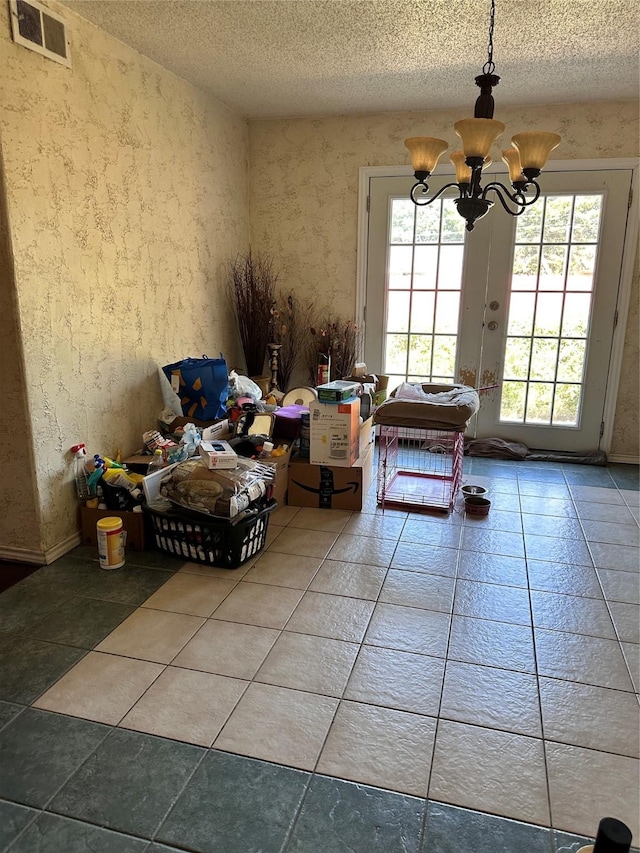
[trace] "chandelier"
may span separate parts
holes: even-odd
[[[482,170],[491,163],[489,152],[493,143],[505,131],[505,125],[493,119],[494,105],[492,90],[501,80],[496,74],[493,59],[493,37],[495,13],[495,0],[491,0],[491,5],[487,61],[475,81],[481,92],[475,104],[474,117],[456,122],[453,128],[462,141],[463,151],[454,151],[449,158],[455,169],[455,181],[447,184],[430,198],[426,198],[429,190],[427,180],[435,168],[440,157],[450,146],[445,140],[429,137],[413,137],[405,140],[405,145],[409,151],[416,180],[410,194],[412,201],[419,206],[430,204],[449,188],[457,187],[459,195],[454,199],[459,215],[466,220],[466,230],[472,231],[476,220],[486,215],[494,202],[486,196],[493,192],[509,215],[517,216],[536,202],[540,194],[540,188],[536,180],[544,167],[551,151],[559,145],[561,138],[558,134],[547,132],[521,132],[512,137],[512,147],[502,152],[502,159],[508,167],[511,190],[500,182],[492,181],[482,186]]]

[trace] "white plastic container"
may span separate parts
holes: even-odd
[[[271,457],[272,452],[274,448],[273,442],[268,441],[264,441],[262,450],[259,455],[259,459],[267,459]]]
[[[100,519],[96,524],[98,550],[100,567],[106,570],[120,569],[125,563],[124,547],[126,534],[123,528],[123,522],[121,518],[113,516],[107,516]]]

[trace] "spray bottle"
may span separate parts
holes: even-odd
[[[92,496],[87,482],[88,468],[88,462],[85,445],[83,443],[72,446],[71,451],[74,455],[73,460],[73,475],[79,500],[84,504]]]

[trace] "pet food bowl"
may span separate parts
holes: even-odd
[[[483,497],[475,495],[472,495],[465,497],[465,510],[468,515],[483,516],[488,515],[491,505],[491,501]]]
[[[465,498],[472,496],[481,497],[485,497],[488,490],[484,487],[479,485],[463,485],[461,490]]]

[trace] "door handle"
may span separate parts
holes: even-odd
[[[492,321],[488,323],[487,328],[492,331],[496,330],[498,328],[498,324],[496,321]]]

